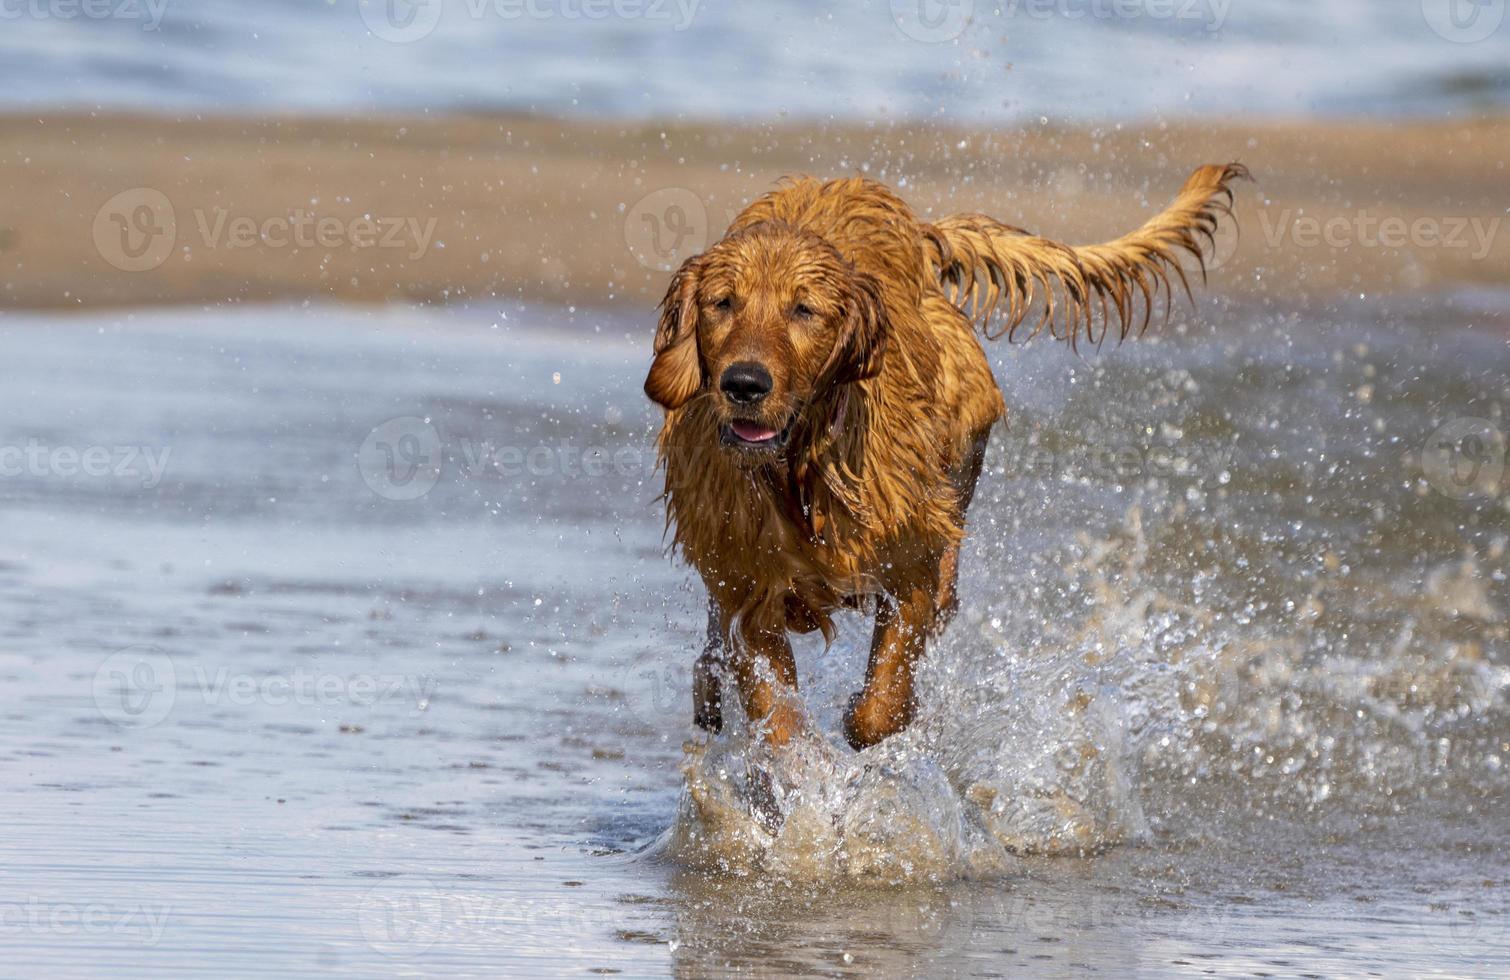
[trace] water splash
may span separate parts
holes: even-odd
[[[1015,629],[976,608],[933,648],[921,672],[925,711],[910,731],[858,754],[823,736],[811,736],[776,754],[753,748],[741,730],[685,745],[684,785],[674,823],[651,851],[694,867],[738,874],[767,873],[796,880],[860,878],[897,882],[1009,873],[1027,855],[1085,854],[1162,835],[1194,833],[1190,813],[1227,787],[1255,808],[1304,813],[1327,807],[1365,811],[1427,791],[1437,780],[1455,778],[1492,793],[1507,725],[1510,672],[1483,655],[1483,641],[1504,642],[1504,617],[1483,583],[1492,579],[1482,562],[1503,563],[1503,545],[1428,571],[1419,590],[1405,591],[1354,572],[1333,558],[1274,616],[1232,593],[1217,599],[1209,576],[1168,577],[1154,567],[1180,539],[1178,522],[1165,521],[1150,535],[1136,506],[1106,538],[1080,534],[1036,616],[1017,616]],[[806,694],[829,716],[863,644],[857,636],[833,657],[822,658]],[[1366,627],[1366,611],[1386,597],[1400,624],[1387,643]],[[1068,597],[1078,615],[1050,611]]]

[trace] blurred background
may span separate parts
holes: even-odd
[[[155,112],[510,113],[573,118],[706,121],[944,122],[953,126],[1000,125],[1048,116],[1055,123],[1200,116],[1440,118],[1503,108],[1508,98],[1500,7],[1491,0],[1437,0],[1383,5],[1356,0],[1317,4],[1288,0],[1055,0],[731,4],[705,0],[270,0],[261,4],[224,0],[13,0],[5,11],[5,102],[18,108],[147,109]]]
[[[0,947],[17,975],[751,975],[1504,975],[1510,967],[1510,481],[1505,472],[1510,335],[1510,33],[1505,0],[900,0],[842,3],[621,0],[0,0],[0,679],[0,795],[11,822],[0,848]],[[986,346],[1008,403],[971,516],[959,618],[924,666],[924,717],[908,734],[856,755],[834,733],[865,662],[866,623],[850,616],[833,646],[798,645],[801,686],[821,737],[787,763],[781,828],[752,813],[751,766],[739,726],[710,741],[690,726],[690,668],[705,622],[702,583],[666,552],[652,441],[661,417],[640,393],[656,304],[672,271],[784,174],[866,175],[893,185],[924,218],[973,210],[1077,244],[1116,237],[1165,205],[1195,165],[1238,160],[1253,170],[1206,258],[1137,343],[1073,352],[1048,339]]]
[[[702,247],[740,206],[787,172],[866,173],[906,187],[916,207],[992,210],[1044,232],[1090,241],[1158,204],[1198,160],[1243,158],[1277,207],[1246,216],[1245,267],[1328,288],[1493,281],[1510,258],[1502,237],[1466,228],[1448,244],[1411,229],[1367,251],[1347,246],[1370,234],[1371,202],[1387,200],[1402,219],[1504,219],[1502,114],[1509,98],[1503,4],[1493,0],[1310,4],[1288,0],[913,0],[851,4],[736,4],[686,0],[275,0],[9,0],[0,37],[5,187],[0,266],[12,273],[0,301],[15,306],[236,301],[296,297],[444,301],[501,297],[643,302],[657,298],[659,272]],[[1302,244],[1330,218],[1348,225],[1318,245]],[[325,217],[329,247],[319,245],[313,225]]]

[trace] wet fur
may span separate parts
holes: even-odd
[[[878,623],[865,685],[846,715],[846,734],[859,747],[905,728],[914,714],[911,667],[952,613],[958,548],[989,431],[1006,410],[975,330],[994,336],[1016,331],[1036,306],[1043,308],[1030,333],[1045,329],[1073,343],[1144,327],[1161,291],[1169,298],[1182,252],[1197,258],[1231,200],[1229,184],[1247,173],[1237,164],[1199,168],[1168,207],[1131,234],[1102,245],[1068,247],[976,214],[924,223],[889,188],[868,179],[791,179],[745,208],[720,242],[678,269],[663,300],[646,392],[667,410],[658,446],[666,474],[665,500],[675,545],[699,572],[710,593],[709,645],[700,664],[696,697],[699,724],[715,729],[721,722],[719,674],[730,669],[748,714],[779,744],[800,724],[787,632],[820,630],[832,639],[834,611],[878,599]],[[718,372],[738,358],[770,365],[777,381],[760,421],[773,427],[790,419],[785,451],[764,457],[730,449],[721,437],[732,411],[717,387]]]

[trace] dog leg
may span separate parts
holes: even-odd
[[[959,602],[957,590],[959,546],[955,545],[950,547],[940,560],[938,572],[938,583],[935,602],[937,613],[929,633],[930,638],[941,635],[947,628],[959,608]]]
[[[694,723],[705,731],[716,733],[722,730],[722,708],[721,673],[724,666],[724,636],[721,624],[721,615],[715,602],[710,598],[708,616],[707,636],[704,649],[694,665],[693,681]]]
[[[959,515],[962,523],[973,500],[974,493],[981,474],[992,428],[988,426],[979,430],[973,435],[970,453],[964,463],[952,476],[959,499]]]
[[[935,602],[937,613],[929,637],[941,636],[959,609],[957,588],[959,555],[960,550],[958,545],[949,548],[940,560],[937,579],[938,585]],[[959,516],[962,523],[970,506],[982,469],[990,433],[989,426],[973,436],[970,453],[963,463],[952,475],[959,501]]]
[[[746,716],[752,723],[761,727],[766,741],[772,747],[782,747],[803,728],[803,713],[797,697],[797,679],[795,659],[785,632],[750,631],[737,638],[728,657]]]
[[[913,720],[916,710],[913,674],[914,665],[924,652],[927,637],[931,634],[936,616],[935,595],[931,589],[917,588],[894,601],[882,600],[879,605],[863,690],[852,697],[844,717],[845,736],[850,745],[857,749],[868,747],[904,730]]]

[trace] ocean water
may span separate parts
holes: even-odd
[[[1507,296],[1463,293],[1396,307],[1363,300],[1303,313],[1208,300],[1144,341],[1082,357],[1048,343],[989,347],[1012,414],[994,437],[963,562],[961,614],[926,662],[923,718],[908,734],[856,755],[836,735],[838,710],[860,679],[866,624],[849,617],[832,648],[799,647],[802,690],[820,735],[778,760],[750,751],[738,725],[711,741],[691,727],[687,672],[700,643],[703,595],[690,571],[666,556],[648,448],[657,418],[640,393],[649,316],[509,307],[426,310],[281,307],[0,316],[0,679],[0,785],[8,826],[0,842],[0,972],[18,975],[659,975],[1504,975],[1510,968],[1510,477],[1505,474]],[[779,789],[777,821],[749,789],[757,777]]]
[[[1510,102],[1510,29],[1503,0],[1018,0],[896,0],[860,2],[689,0],[9,0],[0,7],[0,105],[13,107],[128,108],[173,112],[314,110],[334,113],[508,111],[620,118],[666,117],[840,120],[935,119],[978,125],[1047,117],[1057,122],[1194,115],[1437,117],[1505,108]]]

